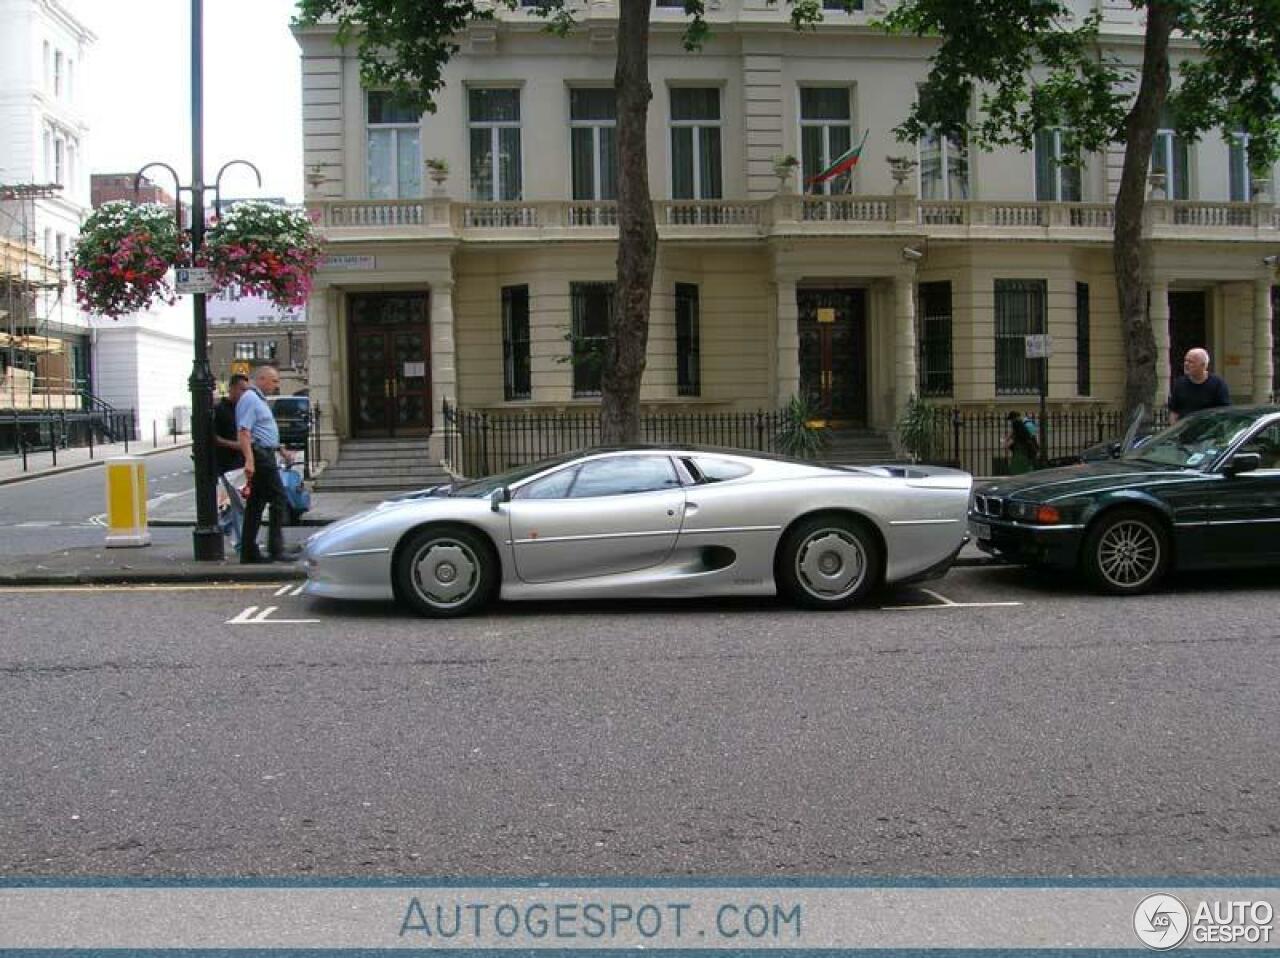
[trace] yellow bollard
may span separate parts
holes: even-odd
[[[125,456],[106,459],[107,532],[105,542],[106,547],[130,547],[149,546],[151,541],[147,523],[147,489],[145,463],[142,457]]]

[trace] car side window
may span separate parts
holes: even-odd
[[[717,483],[739,478],[751,473],[751,468],[745,464],[728,460],[708,457],[694,457],[692,460],[704,483]]]
[[[675,488],[680,488],[681,484],[670,460],[661,456],[633,456],[627,455],[594,460],[583,464],[570,492],[570,498],[581,498],[635,494]]]
[[[1274,423],[1252,436],[1241,448],[1242,452],[1259,454],[1261,458],[1260,469],[1280,469],[1280,423]]]
[[[521,487],[516,494],[515,499],[562,499],[567,497],[579,467],[573,466],[558,471]]]

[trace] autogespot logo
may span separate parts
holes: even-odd
[[[1135,933],[1146,946],[1156,950],[1167,950],[1178,946],[1185,938],[1189,929],[1190,917],[1186,908],[1179,899],[1171,895],[1161,893],[1151,895],[1141,901],[1135,911],[1133,922]]]

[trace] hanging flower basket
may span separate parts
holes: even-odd
[[[165,276],[171,267],[184,263],[187,253],[172,210],[157,204],[138,205],[123,200],[104,203],[90,215],[83,225],[73,252],[73,276],[78,304],[88,313],[115,318],[145,309],[158,299],[173,303],[175,298]]]
[[[297,307],[306,303],[321,256],[321,246],[313,224],[305,212],[261,201],[246,201],[236,205],[211,228],[207,235],[204,253],[218,288],[229,290],[235,295],[255,294],[264,296],[279,308]]]

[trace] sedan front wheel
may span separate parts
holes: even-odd
[[[1158,519],[1147,513],[1136,510],[1120,510],[1104,516],[1089,533],[1085,541],[1082,560],[1086,574],[1097,588],[1110,594],[1136,594],[1151,590],[1164,576],[1170,564],[1169,537]]]

